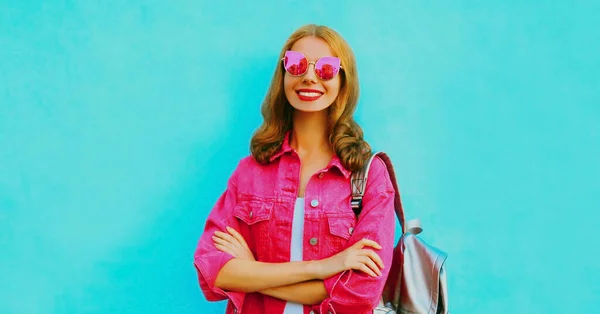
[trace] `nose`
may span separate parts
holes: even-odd
[[[303,82],[307,82],[316,83],[318,82],[317,78],[315,74],[315,64],[311,62],[311,63],[308,64],[308,68],[305,74],[303,75],[302,80]],[[311,67],[312,65],[312,69]]]

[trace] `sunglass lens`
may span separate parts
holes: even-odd
[[[294,76],[298,76],[304,74],[307,70],[308,66],[308,62],[304,55],[300,53],[292,51],[287,51],[284,58],[284,66],[287,72]]]
[[[315,68],[316,75],[323,80],[327,80],[331,79],[337,75],[339,71],[340,67],[340,62],[339,58],[333,57],[323,57],[316,63]]]

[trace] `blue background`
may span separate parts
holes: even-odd
[[[588,313],[597,308],[600,294],[600,246],[598,242],[600,175],[600,61],[599,1],[371,1],[234,2],[192,1],[0,1],[0,313],[223,313],[224,303],[206,303],[198,287],[191,257],[207,216],[239,159],[248,154],[250,136],[261,121],[259,110],[283,42],[294,29],[306,23],[324,23],[339,31],[355,50],[362,88],[357,117],[374,149],[387,151],[394,160],[408,217],[422,219],[425,240],[446,251],[452,313]]]

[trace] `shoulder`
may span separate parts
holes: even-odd
[[[236,166],[236,171],[241,170],[241,171],[249,169],[256,168],[261,166],[251,154],[250,155],[243,157],[238,163],[237,168]]]
[[[266,169],[272,166],[271,164],[266,164],[268,165],[260,164],[251,154],[240,159],[234,171],[233,175],[237,180],[256,177],[258,175],[265,174]]]
[[[387,193],[394,192],[394,187],[392,183],[389,171],[387,166],[383,159],[379,156],[375,156],[373,159],[369,169],[365,195],[369,194],[372,196],[383,193]]]

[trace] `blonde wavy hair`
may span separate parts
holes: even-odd
[[[335,153],[340,159],[344,167],[351,171],[360,170],[372,152],[368,143],[363,140],[363,131],[353,118],[359,95],[359,88],[355,57],[348,43],[334,30],[326,26],[310,24],[301,27],[291,34],[281,50],[270,86],[262,104],[261,112],[264,120],[262,125],[255,132],[251,140],[250,150],[254,158],[261,164],[267,164],[271,156],[281,149],[286,132],[292,129],[292,113],[294,109],[289,103],[285,95],[283,84],[285,71],[281,61],[286,51],[291,49],[295,42],[304,37],[313,36],[323,39],[328,43],[335,54],[341,61],[343,68],[340,72],[341,78],[341,84],[338,96],[328,109],[329,115],[329,141]]]

